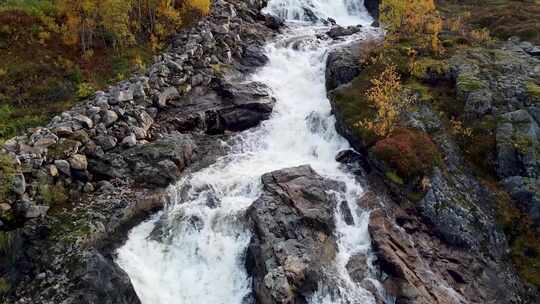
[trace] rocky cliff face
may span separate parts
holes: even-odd
[[[332,51],[327,64],[327,84],[339,132],[348,139],[353,146],[364,154],[362,162],[355,160],[358,166],[369,167],[374,170],[361,170],[368,180],[372,192],[362,202],[374,208],[369,227],[381,270],[389,276],[382,281],[388,291],[396,296],[398,303],[534,303],[508,259],[509,248],[506,237],[498,223],[497,210],[499,201],[492,189],[479,179],[466,161],[451,131],[447,129],[431,105],[419,102],[417,107],[399,120],[401,126],[428,134],[442,156],[442,162],[419,182],[421,189],[411,191],[410,185],[392,176],[362,135],[356,131],[336,96],[351,87],[350,80],[363,72],[358,64],[351,66],[346,62],[359,62],[357,53],[351,52],[355,45]],[[536,148],[535,95],[531,89],[539,78],[539,60],[531,51],[535,46],[512,40],[499,46],[497,50],[475,49],[460,52],[450,59],[448,71],[440,81],[454,81],[457,89],[457,102],[464,102],[465,115],[474,120],[495,117],[496,126],[492,131],[497,145],[492,147],[490,167],[499,176],[501,183],[520,204],[519,208],[536,221],[537,215],[535,204],[538,191],[535,174]],[[514,143],[523,137],[523,147]]]
[[[211,14],[192,28],[183,30],[174,37],[167,52],[156,57],[147,74],[135,76],[102,92],[97,92],[93,98],[56,117],[45,127],[38,128],[6,142],[3,147],[16,168],[7,205],[2,203],[0,227],[10,237],[5,256],[0,257],[0,276],[11,285],[8,297],[18,303],[139,303],[127,275],[113,263],[111,253],[120,244],[126,231],[149,213],[161,208],[167,199],[165,188],[176,181],[185,171],[206,166],[224,151],[221,141],[226,141],[230,133],[248,129],[269,117],[274,103],[265,86],[259,83],[241,83],[243,76],[266,62],[260,46],[283,24],[273,17],[259,14],[265,1],[232,1],[214,1]]]

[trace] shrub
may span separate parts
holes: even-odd
[[[85,99],[89,97],[95,92],[95,89],[91,84],[84,82],[80,84],[79,83],[77,90],[77,98],[80,100]]]
[[[358,122],[358,126],[364,128],[371,130],[379,136],[384,137],[388,135],[394,128],[400,114],[410,106],[412,99],[406,93],[400,81],[400,77],[396,70],[396,65],[388,65],[379,76],[371,80],[372,86],[366,93],[367,99],[376,110],[377,114],[373,119],[368,119]]]
[[[16,169],[12,160],[10,156],[4,153],[0,153],[0,203],[4,202],[9,194],[14,177],[16,173]]]
[[[417,177],[421,177],[430,174],[434,167],[441,162],[441,157],[437,147],[428,134],[422,131],[400,128],[395,130],[386,138],[377,142],[372,150],[376,158],[384,162],[389,168],[390,172],[394,172],[401,178],[407,180],[411,180]]]
[[[68,200],[68,196],[66,190],[63,185],[59,184],[54,185],[44,184],[39,185],[39,191],[41,196],[44,203],[50,206],[57,204],[63,204]]]
[[[436,8],[433,0],[383,0],[381,4],[380,15],[380,20],[388,31],[387,40],[391,42],[404,39],[411,40],[421,49],[439,53],[442,49],[438,35],[442,28],[442,21]]]

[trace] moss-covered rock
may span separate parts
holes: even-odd
[[[526,83],[526,88],[528,97],[530,98],[531,102],[540,102],[540,85],[535,82],[531,80]]]

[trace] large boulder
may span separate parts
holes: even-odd
[[[360,74],[360,67],[359,69],[361,54],[361,42],[355,42],[344,47],[335,49],[329,53],[326,66],[326,87],[328,91],[333,90],[338,87],[351,81]]]
[[[378,21],[379,17],[379,12],[380,0],[365,0],[364,2],[364,6],[365,6],[367,10],[373,18],[377,21]]]
[[[344,185],[338,182],[322,178],[309,165],[272,172],[262,176],[263,193],[248,210],[247,214],[253,225],[253,235],[247,252],[247,269],[253,280],[253,290],[257,303],[305,303],[306,299],[316,290],[318,284],[330,268],[336,254],[337,247],[334,235],[334,210],[337,204],[336,197],[328,193],[328,190],[343,191]]]
[[[78,265],[74,272],[78,279],[78,281],[75,293],[71,295],[67,303],[90,304],[139,304],[140,302],[127,274],[110,259],[106,258],[95,249],[91,249],[83,254],[84,258],[82,264]]]
[[[144,145],[134,147],[118,153],[109,153],[99,159],[92,159],[89,164],[89,170],[97,175],[112,178],[123,178],[130,177],[137,182],[144,186],[153,187],[165,187],[176,181],[184,169],[192,162],[196,152],[196,145],[191,136],[177,133],[173,133],[151,143]]]
[[[429,227],[424,226],[414,215],[407,213],[399,208],[391,208],[392,204],[385,206],[385,210],[377,209],[371,213],[368,227],[374,251],[377,258],[375,262],[382,273],[382,282],[387,293],[395,298],[395,303],[408,304],[452,304],[475,303],[530,303],[519,298],[523,290],[515,273],[504,256],[496,257],[490,254],[482,255],[466,249],[458,249],[444,243],[433,237]]]

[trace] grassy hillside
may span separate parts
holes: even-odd
[[[87,0],[79,1],[57,0],[0,0],[0,141],[10,138],[25,129],[45,123],[51,116],[68,108],[76,102],[89,96],[96,90],[123,79],[135,72],[143,70],[149,62],[152,55],[164,46],[169,36],[179,28],[188,25],[202,15],[208,13],[209,0],[187,0],[183,1]]]

